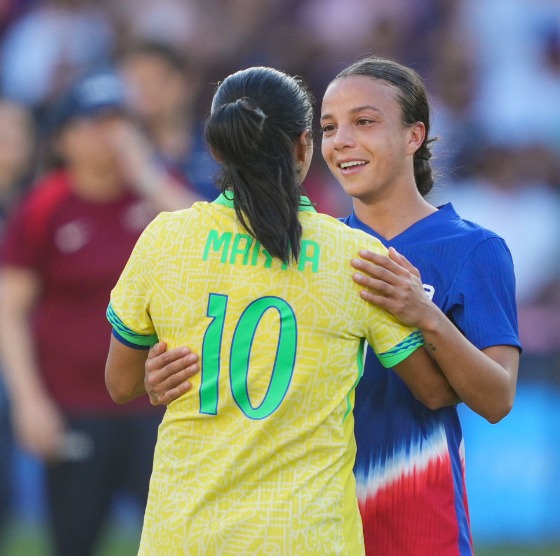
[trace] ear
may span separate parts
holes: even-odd
[[[219,154],[214,148],[210,146],[209,149],[212,156],[217,162],[222,163],[223,163],[223,158]]]
[[[408,154],[414,154],[422,145],[425,139],[426,135],[426,131],[425,126],[423,122],[417,122],[409,128]]]
[[[309,147],[311,143],[311,134],[309,129],[306,129],[300,136],[298,142],[296,146],[296,160],[299,165],[304,165],[305,162],[308,155]]]

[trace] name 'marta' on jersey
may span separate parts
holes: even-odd
[[[108,315],[118,339],[135,347],[147,347],[160,338],[171,348],[186,344],[201,355],[201,372],[192,379],[193,389],[169,405],[160,429],[141,544],[140,554],[322,554],[363,554],[363,539],[352,469],[355,457],[353,407],[355,387],[362,373],[365,338],[387,367],[400,362],[423,343],[419,331],[402,326],[392,315],[361,300],[349,260],[362,248],[386,252],[380,242],[361,231],[351,230],[332,217],[316,213],[307,198],[302,198],[300,217],[304,231],[300,261],[288,266],[273,258],[238,224],[232,202],[222,195],[213,203],[197,203],[189,210],[161,214],[146,228],[111,296]]]

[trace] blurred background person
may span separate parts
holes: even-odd
[[[25,106],[15,102],[0,98],[0,243],[2,239],[5,222],[13,207],[26,189],[33,175],[34,164],[33,157],[35,153],[35,129],[33,115]],[[10,419],[9,400],[5,387],[3,377],[0,371],[0,542],[3,536],[3,531],[11,510],[13,478],[12,467],[14,463],[14,449]]]
[[[36,169],[36,135],[35,122],[32,112],[24,105],[15,101],[0,97],[0,238],[5,222],[13,207],[27,188],[32,180]]]
[[[156,165],[147,141],[135,129],[128,116],[122,83],[114,73],[92,74],[78,81],[63,97],[53,119],[51,144],[59,164],[43,175],[13,211],[5,227],[0,274],[0,356],[11,404],[11,416],[16,440],[22,448],[45,464],[48,508],[54,551],[57,556],[83,556],[92,555],[115,494],[123,489],[133,494],[142,509],[146,499],[156,433],[162,413],[144,401],[125,408],[114,405],[106,390],[104,380],[105,357],[111,332],[104,317],[109,293],[142,230],[159,211],[183,208],[192,202],[181,185]]]
[[[197,104],[202,83],[202,75],[179,49],[166,42],[151,40],[142,40],[126,46],[120,58],[120,66],[128,91],[130,106],[152,142],[161,163],[188,188],[208,200],[214,200],[219,191],[213,181],[218,168],[216,163],[210,155],[204,142],[202,121],[198,119]]]

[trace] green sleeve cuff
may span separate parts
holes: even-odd
[[[123,339],[127,343],[143,348],[147,347],[148,348],[152,346],[158,342],[157,334],[141,334],[134,331],[125,325],[115,311],[110,303],[109,303],[106,314],[108,320],[113,328],[114,332],[119,339]]]
[[[424,344],[424,340],[419,330],[416,330],[399,343],[399,344],[390,350],[381,354],[377,355],[383,367],[388,368],[393,367],[401,362],[413,353],[413,352]]]

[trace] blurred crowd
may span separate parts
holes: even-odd
[[[388,56],[413,67],[423,76],[431,93],[435,133],[441,137],[438,150],[442,189],[450,182],[466,183],[500,165],[501,154],[520,163],[517,188],[537,181],[558,188],[558,151],[560,143],[560,6],[558,0],[395,0],[391,2],[376,0],[176,0],[32,0],[3,0],[0,4],[0,95],[32,112],[40,139],[48,127],[49,115],[61,94],[79,75],[102,68],[113,68],[128,78],[131,110],[162,155],[174,163],[190,184],[206,198],[215,194],[210,184],[214,167],[201,164],[200,124],[207,112],[215,83],[234,70],[254,64],[270,65],[304,77],[319,101],[327,83],[337,71],[364,54],[373,53]],[[308,188],[323,211],[343,216],[350,208],[317,156]],[[41,157],[33,156],[34,172],[41,171]]]
[[[211,200],[218,194],[212,179],[217,169],[203,142],[202,127],[216,83],[231,72],[252,65],[268,65],[304,77],[317,100],[316,113],[326,85],[338,71],[360,57],[372,53],[388,56],[419,71],[430,91],[438,177],[432,201],[437,204],[451,201],[463,217],[480,223],[504,237],[512,252],[518,283],[519,325],[524,350],[519,381],[544,381],[560,389],[560,0],[187,0],[0,0],[0,231],[21,202],[49,172],[60,167],[65,148],[60,142],[60,115],[69,109],[69,93],[80,79],[94,74],[116,76],[123,87],[123,97],[117,106],[122,125],[112,127],[111,141],[123,180],[136,183],[135,195],[150,197],[154,176],[188,195],[172,195],[164,209],[186,200]],[[351,203],[331,177],[318,151],[305,186],[320,210],[338,217],[350,213]],[[9,429],[8,398],[0,387],[0,428]],[[0,506],[9,499],[8,493],[0,492]],[[0,450],[0,459],[9,452]]]

